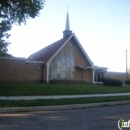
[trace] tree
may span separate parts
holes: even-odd
[[[11,30],[13,24],[21,25],[21,23],[22,23],[26,24],[27,20],[27,19],[32,18],[36,18],[34,17],[39,16],[40,10],[43,9],[45,1],[46,0],[0,0],[0,56],[7,56],[7,47],[10,43],[6,40],[11,36],[8,33],[9,30]]]

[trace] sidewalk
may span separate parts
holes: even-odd
[[[0,100],[28,100],[43,99],[59,99],[74,98],[83,98],[98,97],[104,97],[119,96],[130,96],[130,93],[112,93],[110,94],[94,94],[80,95],[57,95],[43,96],[0,96]]]
[[[21,112],[38,111],[46,111],[59,110],[76,109],[88,108],[99,107],[108,106],[123,105],[130,104],[130,100],[126,101],[122,101],[108,102],[95,103],[79,104],[62,105],[52,106],[41,106],[25,107],[10,107],[0,108],[0,111],[1,115],[3,113],[8,113]],[[76,98],[83,98],[98,97],[102,97],[119,96],[130,96],[130,93],[112,93],[110,94],[96,94],[80,95],[64,95],[48,96],[7,96],[9,97],[0,96],[0,100],[27,100],[44,99],[55,99]]]

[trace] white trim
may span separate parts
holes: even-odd
[[[0,59],[3,59],[8,60],[6,59],[13,60],[26,60],[26,58],[18,57],[0,57]]]
[[[99,69],[103,71],[105,71],[109,68],[101,67],[90,67],[92,66],[86,67],[82,66],[78,65],[80,66],[75,66],[80,68],[83,69],[90,69],[95,70],[99,70]]]
[[[99,69],[105,71],[109,68],[105,67],[102,67],[94,66],[94,69],[97,70]]]
[[[74,36],[74,37],[80,48],[86,57],[86,60],[87,58],[89,62],[92,67],[94,67],[93,63],[92,62],[86,52],[83,48],[81,44],[74,33],[65,41],[65,42],[56,52],[47,62],[46,64],[50,63],[54,58],[62,49],[68,42],[73,36]]]
[[[65,42],[55,53],[47,62],[46,65],[51,63],[51,62],[55,57],[62,49],[68,42],[73,36],[73,33]]]
[[[49,81],[49,71],[50,63],[49,63],[45,66],[47,66],[47,71],[46,78],[47,84]]]
[[[84,49],[78,39],[74,33],[74,38],[75,38],[80,48],[88,60],[91,66],[94,67],[93,63],[92,62]]]
[[[79,65],[80,66],[75,66],[82,69],[93,69],[94,71],[94,67],[89,66],[91,67],[86,67]]]
[[[24,62],[29,63],[37,63],[44,64],[46,62],[38,61],[29,61],[27,60]]]
[[[94,70],[99,70],[106,71],[108,69],[106,68],[102,68],[98,67],[100,68],[94,68]]]
[[[96,71],[92,70],[92,83],[95,83],[95,72]]]
[[[22,60],[26,62],[24,63],[39,63],[44,64],[44,62],[40,61],[30,61],[25,59],[27,58],[17,57],[0,57],[0,59],[9,60]]]

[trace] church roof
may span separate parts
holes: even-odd
[[[73,38],[76,42],[76,44],[77,44],[79,48],[82,52],[92,67],[93,65],[93,64],[89,57],[80,43],[74,33],[72,34],[67,36],[62,38],[62,39],[59,40],[40,50],[34,53],[27,58],[27,61],[41,61],[45,63],[49,62],[49,60],[51,61],[57,54],[68,42],[70,40]]]
[[[27,58],[28,61],[43,61],[45,64],[55,53],[67,40],[70,36],[71,35],[68,36],[63,38],[53,43],[38,51],[34,53]]]

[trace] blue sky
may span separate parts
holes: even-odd
[[[62,38],[63,36],[63,32],[65,28],[66,15],[67,11],[67,3],[69,6],[69,10],[70,28],[75,34],[84,48],[87,53],[92,61],[93,61],[95,65],[104,67],[108,67],[110,69],[107,71],[114,71],[125,72],[126,61],[125,56],[125,50],[130,48],[130,10],[129,6],[130,4],[130,0],[64,0],[66,1],[60,0],[46,0],[45,7],[41,12],[39,16],[34,19],[28,19],[26,25],[18,26],[14,25],[11,31],[10,30],[11,35],[10,40],[11,44],[8,48],[10,53],[15,56],[20,57],[27,57],[31,54],[48,45]],[[129,60],[130,58],[130,51],[128,51],[128,66],[130,66]]]

